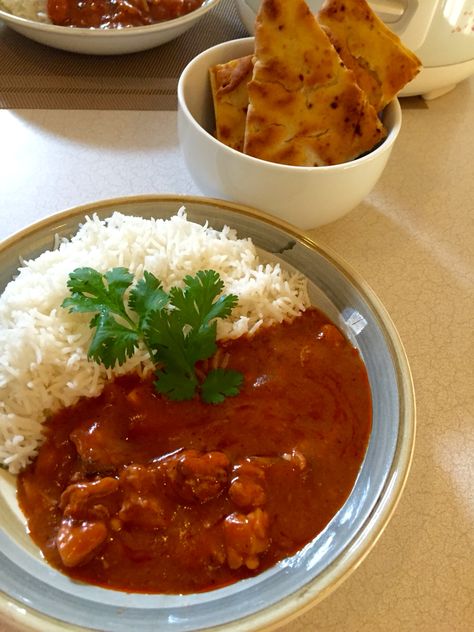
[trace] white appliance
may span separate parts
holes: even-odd
[[[474,74],[474,0],[375,0],[368,3],[388,27],[398,35],[406,46],[410,48],[422,61],[423,69],[403,90],[399,96],[421,95],[427,99],[435,98],[447,92],[461,81]],[[241,18],[249,33],[253,34],[255,19],[261,0],[235,0]],[[324,0],[306,0],[312,11],[317,13]]]

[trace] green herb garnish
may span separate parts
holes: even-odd
[[[63,301],[62,306],[72,312],[95,312],[89,326],[95,330],[88,352],[88,357],[108,368],[123,364],[134,352],[140,342],[144,345],[156,367],[156,390],[174,400],[185,400],[193,398],[197,389],[205,403],[221,403],[225,397],[238,394],[243,378],[242,374],[234,370],[216,369],[209,371],[203,381],[199,380],[195,367],[197,362],[210,358],[217,350],[216,338],[217,318],[227,318],[237,303],[237,295],[221,295],[224,285],[218,273],[212,270],[198,271],[195,276],[185,276],[184,288],[172,287],[168,293],[164,291],[161,281],[145,270],[143,278],[132,287],[134,277],[127,269],[119,267],[102,274],[91,268],[85,266],[70,273],[67,285],[72,295]],[[124,295],[128,289],[129,297],[127,302]]]

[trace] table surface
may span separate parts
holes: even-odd
[[[466,632],[474,629],[474,341],[472,321],[474,297],[474,77],[435,101],[403,100],[403,127],[390,161],[377,186],[362,204],[338,222],[307,232],[323,245],[331,247],[364,276],[388,309],[401,335],[412,369],[417,401],[417,440],[413,463],[406,489],[393,518],[371,554],[337,591],[293,622],[281,628],[282,632],[322,631],[327,632]],[[200,194],[185,169],[177,140],[175,112],[47,110],[0,110],[0,239],[49,214],[98,199],[144,193]],[[11,630],[8,622],[2,623],[0,630]]]

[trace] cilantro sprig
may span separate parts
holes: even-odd
[[[89,324],[94,331],[88,352],[88,357],[108,368],[122,364],[133,355],[140,343],[144,345],[156,367],[155,389],[173,400],[185,400],[193,398],[198,390],[203,401],[210,403],[220,403],[227,397],[238,394],[243,378],[242,373],[229,369],[212,369],[201,382],[196,372],[196,362],[210,358],[216,351],[217,318],[227,318],[237,303],[237,295],[221,295],[224,285],[218,273],[212,270],[205,270],[184,278],[184,288],[172,287],[167,293],[163,288],[161,281],[149,272],[145,271],[142,279],[135,284],[133,275],[125,268],[120,267],[114,268],[103,274],[88,266],[71,272],[67,284],[71,295],[63,301],[62,306],[71,312],[95,313]]]

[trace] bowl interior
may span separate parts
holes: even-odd
[[[236,229],[240,237],[251,237],[262,253],[304,273],[309,280],[312,301],[341,325],[360,351],[368,370],[373,402],[373,427],[365,459],[351,495],[323,532],[297,554],[254,578],[211,592],[183,596],[126,594],[77,583],[46,565],[25,534],[23,520],[15,502],[13,477],[3,472],[0,481],[0,505],[4,527],[0,534],[0,562],[4,571],[0,576],[0,589],[6,597],[0,598],[0,611],[7,612],[12,601],[25,610],[32,629],[49,629],[34,611],[76,626],[121,632],[138,625],[140,630],[187,631],[223,626],[234,631],[265,629],[290,618],[329,593],[357,566],[374,544],[390,517],[401,494],[410,464],[414,438],[414,399],[409,367],[397,333],[383,307],[368,286],[342,261],[290,227],[238,205],[204,198],[167,196],[143,196],[100,202],[55,215],[8,239],[0,247],[0,289],[4,288],[17,269],[20,258],[32,258],[53,245],[55,235],[68,236],[74,233],[84,216],[94,213],[103,218],[115,211],[147,217],[170,217],[184,204],[190,220],[202,223],[207,221],[218,230],[226,224]]]
[[[209,77],[209,69],[216,64],[223,63],[252,53],[254,49],[254,37],[248,37],[219,44],[205,51],[193,59],[184,70],[178,82],[178,99],[180,107],[184,109],[188,116],[192,117],[196,123],[212,136],[215,128],[213,103]]]

